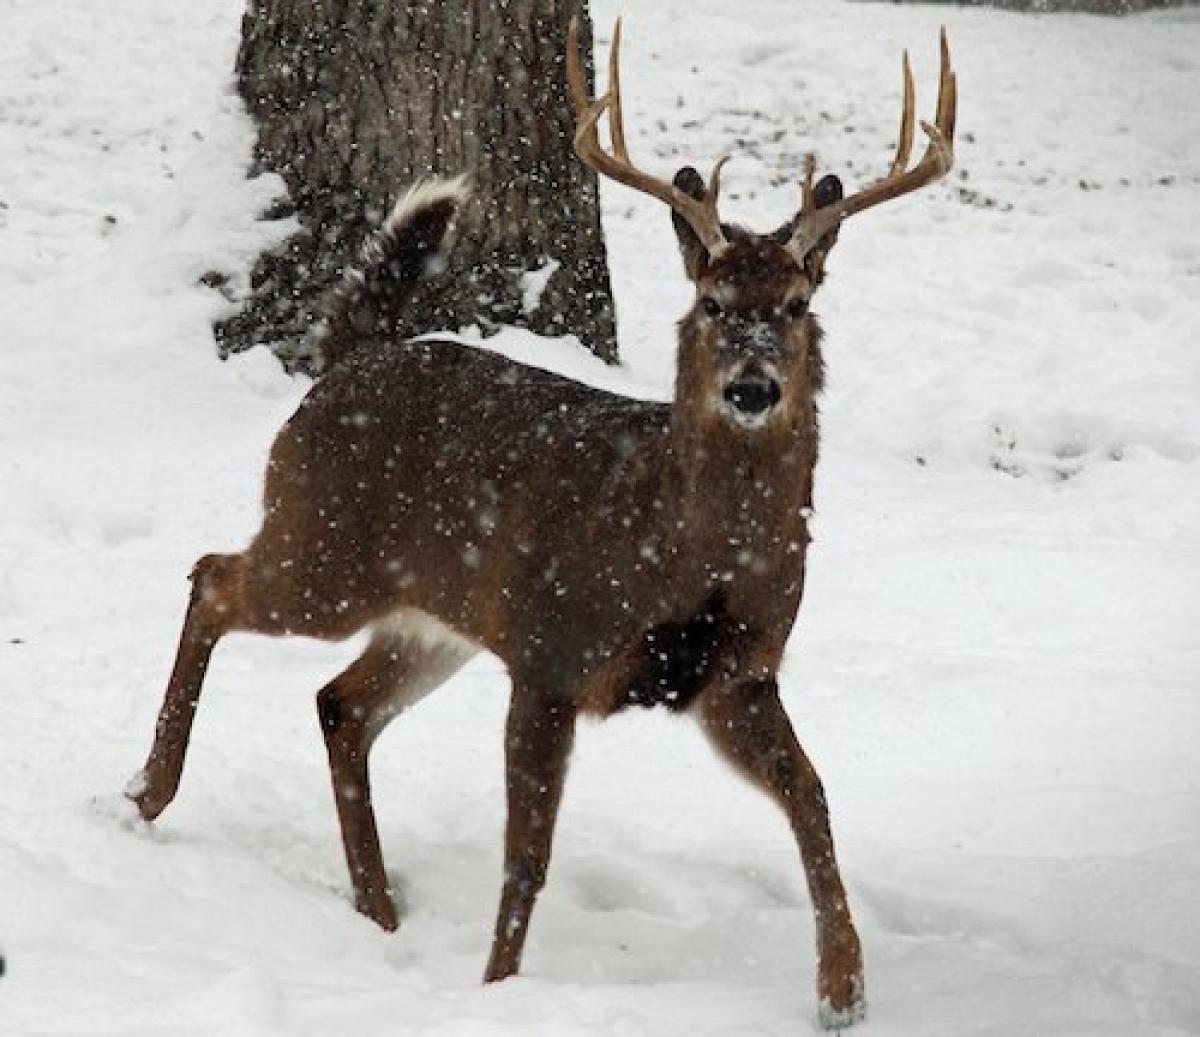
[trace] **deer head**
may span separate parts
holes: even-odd
[[[747,436],[760,436],[772,427],[790,427],[813,420],[813,400],[823,384],[819,326],[809,307],[842,222],[852,214],[916,190],[944,176],[951,166],[957,90],[944,31],[941,36],[941,70],[935,123],[921,122],[930,142],[918,164],[908,169],[914,129],[914,90],[907,52],[903,60],[904,102],[896,154],[885,178],[846,198],[839,177],[829,174],[814,184],[815,157],[806,157],[800,211],[773,233],[760,234],[721,222],[718,211],[721,172],[727,157],[716,163],[706,184],[694,167],[683,167],[669,184],[637,168],[628,157],[622,116],[619,65],[621,22],[615,24],[609,59],[609,90],[597,99],[587,93],[579,57],[577,21],[572,20],[567,53],[568,82],[577,117],[576,150],[581,160],[600,174],[664,201],[670,208],[685,270],[695,287],[694,303],[681,322],[676,400],[703,401],[702,412]],[[607,113],[612,145],[607,152],[599,141],[598,120]]]

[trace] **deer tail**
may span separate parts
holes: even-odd
[[[365,342],[390,337],[404,320],[405,308],[419,285],[444,271],[460,218],[471,193],[465,175],[453,178],[425,180],[412,185],[399,199],[384,223],[364,242],[357,262],[348,269],[340,285],[331,292],[324,305],[324,320],[316,334],[316,346],[321,358],[321,370],[326,370]]]

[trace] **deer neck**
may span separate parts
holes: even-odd
[[[669,520],[675,524],[681,549],[722,552],[725,546],[762,551],[801,540],[807,511],[811,504],[812,475],[817,455],[816,409],[812,401],[766,428],[751,432],[733,426],[721,416],[692,405],[686,397],[675,400],[665,447],[663,479],[666,491],[664,498],[673,502]]]

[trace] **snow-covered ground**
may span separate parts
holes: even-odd
[[[811,579],[784,678],[787,704],[829,791],[844,869],[866,947],[872,1036],[1167,1035],[1200,1034],[1200,108],[1200,10],[1114,20],[799,0],[674,0],[629,6],[625,60],[631,148],[663,172],[731,150],[728,214],[764,229],[788,215],[807,148],[853,185],[884,167],[898,112],[898,51],[912,47],[922,111],[931,109],[937,23],[947,21],[961,80],[959,167],[954,181],[850,223],[816,307],[825,318],[830,376]],[[376,799],[387,855],[407,907],[401,931],[386,936],[352,911],[311,694],[356,648],[230,637],[213,665],[180,798],[152,832],[129,823],[118,792],[144,756],[174,646],[191,561],[204,550],[237,548],[256,526],[260,469],[274,429],[305,391],[262,352],[218,363],[208,329],[224,300],[195,282],[206,269],[243,269],[270,231],[253,221],[278,185],[242,179],[253,135],[230,86],[241,4],[0,0],[0,946],[2,1035],[756,1035],[814,1031],[812,920],[787,826],[764,800],[723,771],[689,721],[639,711],[581,731],[548,887],[535,916],[523,978],[480,986],[500,873],[502,670],[486,658],[390,730],[375,754]],[[606,184],[604,198],[626,369],[605,372],[569,344],[540,344],[543,364],[661,396],[670,390],[673,321],[688,301],[666,214],[646,198]],[[602,47],[616,0],[594,0]]]

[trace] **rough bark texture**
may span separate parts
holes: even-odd
[[[265,341],[293,368],[311,369],[313,360],[306,338],[323,299],[355,256],[359,245],[404,188],[422,177],[468,173],[475,191],[451,265],[414,300],[400,335],[477,324],[487,331],[502,323],[525,325],[548,335],[571,332],[607,361],[616,359],[614,320],[595,178],[572,154],[573,118],[566,92],[563,58],[569,19],[579,13],[589,76],[591,32],[585,0],[249,0],[238,61],[239,88],[259,128],[257,165],[283,175],[303,230],[280,249],[259,258],[244,308],[215,329],[224,355]],[[553,269],[537,304],[530,305],[522,275]]]

